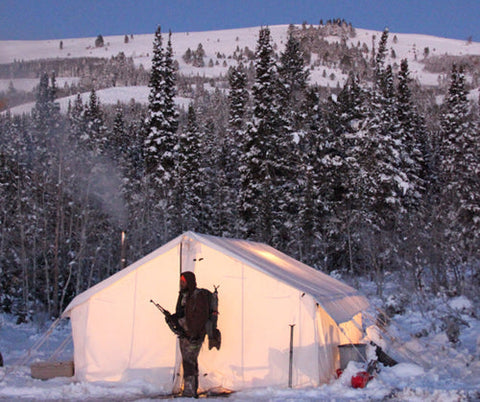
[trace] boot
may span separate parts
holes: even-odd
[[[184,387],[182,395],[184,397],[192,397],[197,398],[197,380],[196,376],[189,376],[184,378]]]

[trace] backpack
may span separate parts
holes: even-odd
[[[214,286],[214,293],[206,289],[199,289],[202,293],[206,294],[208,299],[209,309],[209,316],[207,321],[205,327],[207,333],[209,346],[209,350],[215,347],[219,351],[221,344],[221,333],[217,327],[218,315],[218,286]]]

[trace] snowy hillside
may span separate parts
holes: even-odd
[[[131,100],[144,104],[148,103],[149,90],[148,86],[132,86],[128,87],[114,87],[98,90],[96,93],[101,104],[109,105],[107,104],[114,105],[119,101],[122,103],[128,104]],[[36,102],[30,102],[11,108],[10,111],[14,114],[18,114],[29,113],[34,106]],[[69,104],[74,102],[76,95],[65,97],[57,100],[60,107],[61,112],[66,112]],[[191,101],[191,99],[176,97],[175,101],[177,105],[186,109]],[[81,94],[82,102],[87,103],[90,94],[86,92]]]
[[[153,34],[147,35],[134,35],[126,44],[123,36],[104,36],[104,47],[94,47],[95,38],[87,38],[34,41],[0,41],[0,64],[32,60],[65,58],[94,57],[109,58],[122,52],[128,57],[132,57],[135,64],[150,69],[152,50]],[[226,76],[229,67],[237,63],[232,56],[237,49],[246,49],[255,50],[258,37],[259,27],[217,31],[172,33],[172,44],[175,58],[179,65],[180,73],[189,76],[198,76],[210,78]],[[408,59],[412,78],[416,79],[421,85],[436,86],[441,80],[446,78],[444,74],[433,73],[425,71],[423,62],[425,49],[428,49],[428,57],[449,55],[453,56],[480,55],[480,43],[412,34],[397,34],[392,32],[389,36],[387,63],[397,63],[404,58]],[[344,84],[348,75],[337,69],[316,64],[313,56],[310,67],[310,83],[333,88]],[[101,102],[107,104],[133,99],[139,102],[146,103],[148,88],[133,87],[128,89],[122,88],[112,89],[105,93],[99,92]],[[349,47],[364,45],[371,49],[373,41],[377,44],[382,32],[360,29],[356,29],[356,36],[345,41]],[[182,57],[188,49],[195,50],[200,43],[205,51],[205,67],[194,67],[184,61]],[[11,83],[15,89],[30,90],[39,82],[33,79],[1,79],[0,84],[0,91],[6,91]],[[287,25],[270,26],[273,43],[277,51],[282,51],[287,39]],[[13,108],[12,113],[22,113],[30,110],[31,104]],[[62,85],[66,82],[74,82],[78,77],[58,77],[58,84]],[[330,42],[340,42],[340,38],[335,35],[325,38]],[[68,100],[60,100],[61,107],[66,107]],[[219,60],[218,54],[226,56]],[[392,50],[396,57],[392,59]],[[213,66],[208,66],[211,59]]]

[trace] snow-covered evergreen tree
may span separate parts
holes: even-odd
[[[399,226],[401,219],[407,212],[404,203],[407,192],[410,187],[409,179],[403,168],[402,156],[405,155],[405,146],[398,130],[399,125],[398,120],[393,77],[391,66],[385,64],[388,29],[382,35],[375,60],[373,89],[369,95],[366,118],[361,122],[358,130],[349,136],[352,141],[348,151],[348,158],[353,164],[351,187],[356,190],[354,196],[351,200],[355,212],[356,226],[355,234],[361,243],[361,257],[368,262],[368,266],[374,271],[378,281],[378,293],[382,292],[383,275],[385,268],[395,264],[400,235]]]
[[[321,189],[323,179],[321,167],[322,154],[320,150],[322,146],[326,129],[324,115],[320,103],[320,99],[316,90],[312,88],[307,93],[302,108],[303,112],[304,126],[299,140],[298,149],[299,161],[297,202],[298,206],[298,214],[297,229],[294,234],[297,239],[298,248],[291,253],[316,268],[324,267],[324,257],[325,245],[323,226],[325,221],[323,208],[326,194],[322,194]]]
[[[378,90],[383,91],[387,90],[388,84],[386,81],[386,58],[388,50],[387,45],[389,33],[389,29],[385,28],[382,34],[379,42],[378,49],[375,55],[374,62],[374,89],[378,91]],[[382,93],[386,96],[388,94]]]
[[[403,141],[397,130],[398,124],[394,93],[393,77],[391,66],[385,66],[386,43],[388,35],[387,28],[383,34],[379,46],[378,53],[376,58],[374,91],[371,96],[371,108],[357,142],[360,160],[365,173],[357,178],[361,181],[357,184],[362,190],[363,204],[372,215],[372,220],[381,228],[393,228],[400,213],[404,213],[403,199],[410,185],[406,174],[402,168],[402,157],[405,153]]]
[[[154,37],[152,64],[149,86],[150,90],[149,99],[149,112],[147,118],[147,133],[145,143],[145,153],[147,172],[153,175],[159,187],[163,187],[166,192],[171,185],[172,174],[174,167],[174,158],[173,149],[177,143],[176,132],[178,124],[174,102],[175,88],[175,78],[170,37],[168,42],[167,49],[163,49],[161,29],[159,26]]]
[[[35,287],[38,273],[36,268],[38,264],[31,264],[32,258],[31,253],[39,218],[36,214],[37,207],[33,202],[32,191],[36,190],[36,177],[32,164],[28,162],[30,158],[28,145],[31,141],[27,132],[28,128],[25,119],[19,116],[12,117],[8,112],[5,116],[0,116],[0,200],[1,208],[0,225],[2,233],[2,240],[0,244],[0,309],[5,312],[17,315],[22,321],[26,317],[32,301],[37,294]]]
[[[304,99],[309,75],[309,70],[305,68],[304,58],[300,48],[300,42],[290,33],[285,49],[280,56],[280,61],[278,69],[279,79],[279,90],[283,113],[291,132],[296,131],[301,127],[302,123],[299,116],[300,112],[299,107],[302,103]]]
[[[398,140],[403,143],[403,152],[401,156],[402,170],[408,178],[408,186],[403,198],[403,205],[406,212],[399,217],[399,231],[401,235],[401,240],[397,252],[397,258],[409,262],[406,270],[418,277],[418,273],[427,265],[433,262],[427,262],[435,252],[437,239],[435,234],[437,230],[432,227],[430,220],[438,214],[437,208],[438,204],[432,201],[436,190],[432,179],[431,168],[428,163],[430,150],[428,144],[429,137],[423,116],[419,112],[412,98],[411,81],[408,63],[405,58],[401,62],[397,82],[396,100],[397,116],[397,130]]]
[[[427,179],[426,162],[426,130],[423,117],[419,113],[413,102],[410,87],[410,82],[408,62],[405,58],[401,63],[400,70],[398,74],[397,101],[398,137],[403,142],[402,169],[408,177],[409,187],[407,191],[404,203],[409,210],[413,208],[418,208],[421,200],[425,193],[425,184]]]
[[[336,110],[334,114],[338,121],[333,125],[330,118],[329,126],[336,132],[353,133],[359,130],[362,122],[365,119],[367,111],[366,102],[366,92],[361,88],[359,76],[351,72],[343,88],[338,95],[336,103]]]
[[[242,145],[245,138],[245,126],[247,110],[247,105],[249,97],[247,86],[247,77],[242,64],[229,69],[229,77],[230,91],[228,96],[229,104],[229,114],[228,129],[221,150],[221,157],[225,178],[224,199],[225,207],[225,211],[230,211],[230,217],[226,218],[230,223],[231,235],[238,236],[238,213],[237,200],[240,183],[239,165],[244,147]]]
[[[217,117],[210,116],[202,125],[201,148],[202,191],[202,204],[199,209],[200,213],[200,226],[205,233],[210,233],[221,236],[226,236],[233,237],[237,223],[236,197],[234,198],[237,189],[231,187],[226,175],[231,149],[227,147],[226,143],[228,134],[222,125],[222,117],[218,115]],[[216,91],[215,102],[220,101],[219,92]],[[220,102],[225,102],[225,98]]]
[[[262,28],[259,33],[259,37],[256,51],[255,74],[255,81],[252,89],[253,99],[253,119],[247,126],[244,147],[239,165],[241,187],[240,185],[239,204],[241,226],[240,230],[246,237],[264,241],[279,246],[287,241],[285,237],[291,220],[287,215],[291,200],[289,196],[290,192],[288,185],[292,183],[291,169],[296,169],[294,165],[286,163],[292,156],[293,143],[291,135],[287,134],[281,112],[278,88],[278,74],[272,46],[269,28]]]
[[[179,132],[179,139],[176,151],[176,163],[174,195],[170,213],[174,218],[172,228],[172,236],[178,235],[188,230],[199,231],[200,217],[203,199],[202,194],[204,186],[202,175],[200,139],[201,134],[197,121],[196,113],[193,105],[189,105],[187,117],[186,127]]]
[[[167,125],[166,128],[171,133],[176,133],[178,126],[178,112],[175,104],[176,88],[176,70],[171,39],[172,35],[171,31],[169,31],[167,46],[165,52],[165,61],[164,66],[165,66],[163,74],[165,85],[164,89],[165,97],[165,116]]]
[[[69,104],[67,115],[69,123],[69,131],[71,136],[76,140],[78,144],[85,144],[85,148],[87,148],[88,138],[86,134],[85,111],[82,99],[80,94],[77,94],[73,103],[73,105]]]
[[[64,224],[70,208],[69,200],[71,200],[69,188],[73,175],[73,170],[70,164],[72,148],[59,110],[59,105],[55,102],[56,90],[55,75],[49,80],[48,74],[43,74],[41,78],[35,106],[32,112],[32,133],[33,145],[32,149],[33,171],[35,187],[32,186],[32,211],[34,211],[36,223],[35,233],[36,241],[42,238],[41,253],[45,253],[40,263],[45,275],[42,276],[43,293],[39,296],[47,307],[49,313],[57,315],[63,307],[64,296],[67,291],[68,281],[68,273],[61,269],[72,261],[68,253],[68,246],[65,240],[66,232]]]
[[[465,76],[461,67],[452,66],[451,82],[446,99],[441,121],[440,172],[441,194],[445,222],[448,222],[446,236],[451,247],[455,248],[465,256],[469,256],[477,250],[480,234],[480,176],[479,129],[473,122],[471,107],[467,98],[468,92],[465,86]]]
[[[119,167],[126,164],[128,160],[129,153],[131,149],[130,139],[128,135],[122,104],[118,103],[115,109],[115,113],[112,130],[109,134],[106,146],[107,154],[109,158],[116,162]]]
[[[94,88],[93,87],[90,93],[89,100],[85,107],[84,119],[85,125],[85,131],[83,135],[88,149],[96,155],[100,155],[104,152],[107,141],[107,129],[104,120],[103,111],[102,111],[98,97]]]
[[[319,185],[321,197],[321,208],[318,215],[323,217],[322,227],[322,236],[328,247],[324,251],[326,257],[326,268],[355,271],[356,267],[354,255],[357,247],[358,236],[355,230],[362,225],[357,184],[358,176],[361,171],[361,161],[359,149],[356,145],[366,117],[366,96],[359,83],[358,77],[352,74],[337,97],[332,97],[326,102],[324,114],[327,124],[321,131],[323,140],[319,145],[318,170],[321,176]]]
[[[247,76],[243,65],[239,64],[238,66],[230,67],[228,77],[230,89],[228,97],[229,103],[229,126],[233,132],[238,130],[241,131],[244,127],[245,122],[244,121],[246,113],[246,107],[249,97],[247,86]]]
[[[156,238],[155,242],[165,241],[170,235],[168,209],[172,201],[172,190],[175,185],[173,181],[175,176],[175,150],[178,140],[176,133],[178,125],[178,114],[174,103],[175,89],[175,68],[173,60],[173,52],[171,44],[171,32],[166,49],[163,47],[161,29],[159,26],[156,31],[153,46],[152,68],[149,85],[150,89],[148,114],[146,124],[147,131],[144,146],[144,152],[147,176],[144,188],[149,193],[146,197],[147,204],[152,203],[154,205],[145,205],[145,209],[156,215],[150,220],[156,224],[152,229],[152,237]]]

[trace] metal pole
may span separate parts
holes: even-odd
[[[182,273],[182,268],[183,270],[182,264],[182,260],[183,238],[180,243],[179,254],[179,264],[180,276]]]
[[[126,266],[126,233],[127,232],[123,231],[121,233],[121,252],[120,265],[120,269],[124,269]]]
[[[294,328],[295,324],[291,324],[290,327],[290,341],[289,360],[289,382],[288,384],[289,388],[292,388],[292,384],[293,364],[293,340]]]

